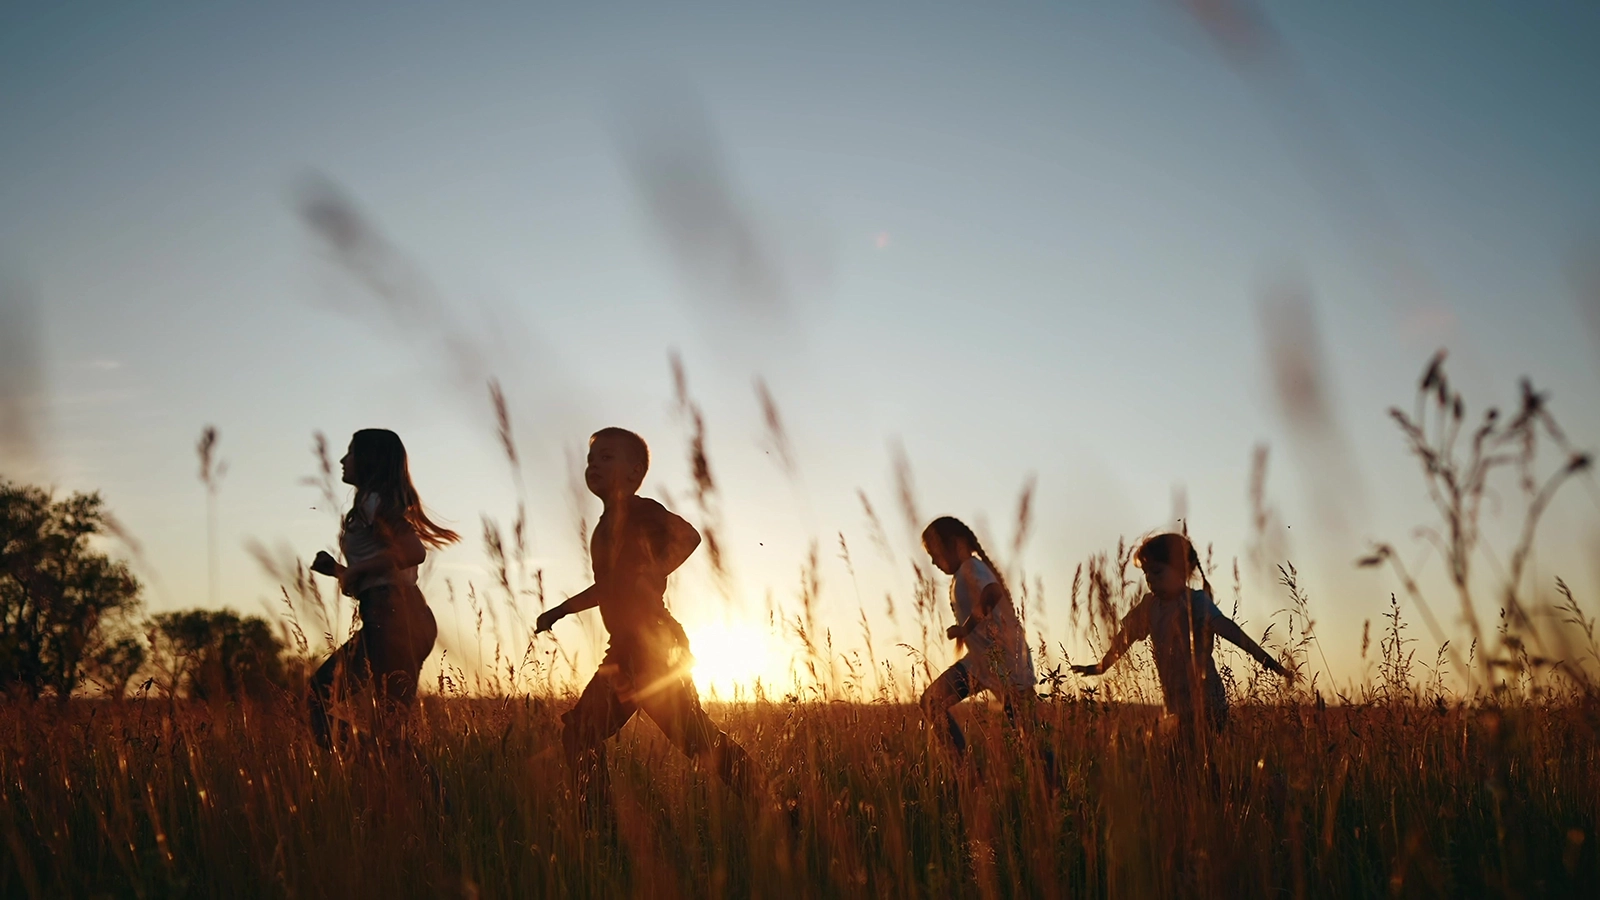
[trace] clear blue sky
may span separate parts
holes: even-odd
[[[1442,345],[1470,401],[1510,403],[1518,375],[1547,387],[1578,444],[1597,445],[1597,348],[1575,303],[1568,265],[1600,227],[1600,8],[1584,4],[1273,4],[1280,57],[1237,67],[1183,3],[804,5],[788,11],[682,4],[101,5],[7,4],[0,21],[0,284],[37,307],[43,392],[39,459],[0,459],[3,472],[101,492],[147,547],[154,609],[207,603],[204,502],[192,448],[202,426],[216,424],[229,468],[220,497],[223,602],[253,612],[273,589],[242,549],[250,537],[311,553],[334,542],[333,520],[304,485],[313,429],[341,444],[355,427],[391,426],[406,439],[423,498],[471,537],[442,556],[435,578],[482,579],[478,515],[509,517],[514,495],[478,374],[503,379],[526,455],[536,551],[557,595],[583,586],[564,458],[596,427],[618,423],[643,432],[659,458],[647,490],[687,503],[683,427],[673,416],[668,349],[680,351],[705,414],[744,611],[755,615],[767,590],[789,603],[809,539],[821,540],[827,621],[854,635],[856,592],[833,551],[839,531],[870,558],[856,488],[866,489],[901,543],[899,568],[863,563],[861,591],[880,630],[884,589],[908,605],[904,528],[896,526],[888,442],[904,442],[923,509],[985,521],[1005,544],[1020,484],[1038,474],[1037,525],[1022,564],[1043,579],[1056,624],[1078,559],[1171,521],[1175,486],[1185,491],[1191,529],[1226,557],[1245,552],[1249,526],[1245,494],[1252,445],[1273,445],[1272,497],[1289,526],[1287,550],[1305,565],[1330,652],[1349,657],[1394,585],[1346,566],[1370,536],[1412,549],[1425,498],[1384,409],[1408,401],[1423,362]],[[1348,529],[1319,531],[1313,483],[1277,409],[1256,311],[1264,286],[1291,275],[1312,292],[1348,462]],[[316,173],[340,186],[425,280],[436,327],[398,330],[300,218],[297,192]],[[1597,501],[1592,482],[1556,505],[1539,565],[1596,595]],[[802,483],[792,486],[766,452],[752,380],[768,380],[796,444]],[[679,590],[692,629],[725,614],[694,569]],[[1241,608],[1257,633],[1282,598],[1256,583]]]

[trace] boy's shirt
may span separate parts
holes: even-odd
[[[680,519],[656,501],[634,495],[620,509],[602,514],[591,537],[591,556],[596,583],[607,582],[615,587],[604,595],[599,604],[602,621],[610,634],[612,647],[634,647],[643,639],[650,638],[652,644],[659,640],[658,633],[663,624],[680,639],[683,634],[682,628],[666,609],[663,599],[668,575],[662,562],[668,555],[672,521]]]

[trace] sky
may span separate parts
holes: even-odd
[[[880,656],[905,664],[915,540],[896,499],[895,448],[904,448],[921,518],[947,512],[972,521],[1007,569],[1045,587],[1034,632],[1078,662],[1098,650],[1067,627],[1070,586],[1079,561],[1182,518],[1225,573],[1254,546],[1249,488],[1254,447],[1268,446],[1269,553],[1300,566],[1335,682],[1361,677],[1361,628],[1386,610],[1394,577],[1350,565],[1375,540],[1392,541],[1434,590],[1440,565],[1415,530],[1433,520],[1423,483],[1386,409],[1410,404],[1421,369],[1440,347],[1470,406],[1513,405],[1520,376],[1544,388],[1575,446],[1599,444],[1600,319],[1579,275],[1600,248],[1599,9],[1581,4],[1317,4],[1150,3],[809,5],[788,10],[697,4],[290,4],[6,4],[0,12],[0,412],[0,474],[69,490],[98,490],[138,544],[150,611],[205,605],[276,611],[276,585],[245,549],[251,541],[309,556],[336,543],[336,515],[311,486],[313,433],[326,433],[337,457],[353,429],[379,425],[402,434],[424,502],[468,539],[436,556],[425,581],[450,659],[477,659],[470,614],[445,586],[488,586],[480,518],[510,523],[520,490],[497,437],[487,380],[503,385],[519,452],[533,548],[551,603],[585,586],[578,517],[593,525],[598,503],[574,497],[571,463],[595,428],[621,424],[646,436],[656,459],[644,489],[700,524],[670,360],[676,353],[703,418],[730,578],[720,590],[702,551],[676,580],[672,601],[708,667],[733,679],[784,678],[794,650],[767,610],[795,614],[808,548],[818,546],[818,622],[857,647],[863,609]],[[1560,574],[1593,610],[1600,583],[1600,490],[1588,476],[1559,496],[1544,522],[1531,581],[1544,597]],[[1256,635],[1288,601],[1265,568],[1246,567],[1239,616]],[[1519,520],[1515,482],[1505,480],[1490,503],[1487,594]],[[214,534],[193,446],[208,424],[221,434]],[[1319,413],[1282,403],[1282,372],[1310,373]],[[757,380],[769,388],[793,452],[787,468],[758,403]],[[1018,496],[1036,481],[1027,544],[1012,551]],[[568,622],[555,637],[593,666],[593,635]],[[875,552],[861,492],[886,524],[890,553]],[[355,223],[359,240],[339,245],[328,223]]]

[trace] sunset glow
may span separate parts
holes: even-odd
[[[786,660],[779,643],[764,629],[743,621],[713,622],[690,630],[691,648],[696,660],[693,675],[696,685],[709,696],[714,691],[718,699],[733,699],[738,692],[750,692],[758,678],[768,685],[783,674]]]

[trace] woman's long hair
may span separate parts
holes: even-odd
[[[353,433],[350,448],[357,497],[346,523],[356,514],[365,495],[379,496],[378,521],[402,519],[410,525],[424,544],[435,549],[457,542],[460,536],[454,531],[434,523],[426,514],[410,476],[406,449],[397,434],[387,429],[363,429]]]

